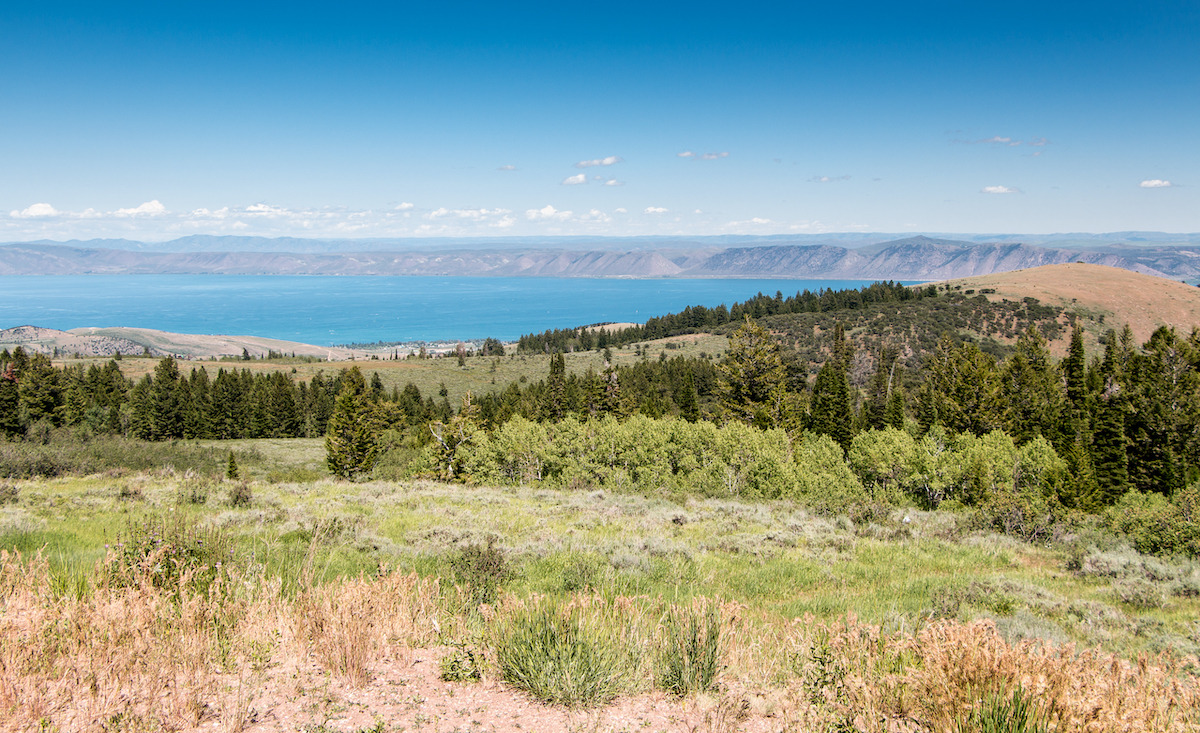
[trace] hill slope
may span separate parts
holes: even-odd
[[[1200,288],[1174,281],[1117,268],[1092,264],[1066,263],[947,281],[945,285],[965,291],[991,289],[995,292],[985,294],[990,301],[1015,300],[1033,296],[1044,305],[1055,306],[1103,321],[1105,326],[1120,329],[1125,322],[1129,324],[1138,343],[1142,343],[1160,326],[1172,326],[1185,335],[1200,324]]]

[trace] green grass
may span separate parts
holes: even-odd
[[[524,598],[539,593],[553,598],[588,589],[606,597],[643,594],[685,605],[700,594],[740,602],[753,614],[789,618],[810,614],[827,621],[853,613],[864,621],[912,629],[931,616],[992,617],[1011,638],[1038,637],[1096,645],[1124,654],[1171,649],[1190,653],[1200,647],[1194,619],[1200,615],[1200,598],[1186,591],[1196,575],[1195,564],[1122,560],[1130,579],[1066,572],[1064,552],[992,535],[956,532],[954,514],[908,510],[868,527],[812,515],[796,504],[705,500],[676,501],[630,494],[476,487],[420,482],[265,481],[295,465],[314,464],[324,454],[319,441],[243,441],[211,447],[219,458],[233,446],[253,494],[248,508],[228,505],[230,482],[167,471],[8,481],[17,489],[17,499],[0,507],[0,548],[46,555],[64,593],[80,590],[109,545],[145,516],[173,513],[226,532],[243,562],[262,564],[292,589],[306,576],[320,580],[374,573],[382,566],[455,579],[453,562],[466,548],[494,542],[510,569],[501,582],[502,591]],[[1122,584],[1151,572],[1161,576],[1161,602],[1146,603]],[[207,481],[204,504],[181,503],[180,496],[195,481]]]

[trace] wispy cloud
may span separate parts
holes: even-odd
[[[622,162],[622,158],[618,156],[607,156],[607,157],[596,159],[579,161],[575,165],[576,168],[583,168],[599,166],[610,166]]]
[[[840,176],[816,176],[809,178],[809,182],[822,183],[829,183],[847,181],[851,179],[851,175],[842,175]]]
[[[591,209],[588,213],[584,214],[579,217],[580,221],[607,223],[612,221],[612,216],[598,209]]]
[[[603,185],[608,186],[621,186],[625,185],[624,182],[620,181],[616,179],[609,179],[604,181]]]
[[[513,171],[517,170],[517,166],[510,164],[502,165],[497,168],[498,171]]]
[[[714,160],[726,158],[730,155],[728,151],[718,152],[710,152],[699,154],[689,150],[686,150],[676,154],[677,157],[684,158],[688,158],[698,160]]]
[[[489,209],[485,208],[475,209],[450,209],[441,207],[425,214],[425,218],[432,220],[447,218],[474,221],[480,221],[506,215],[512,212],[506,209]]]
[[[1009,136],[996,135],[986,138],[968,140],[966,139],[957,139],[952,141],[959,144],[974,145],[988,145],[998,147],[1017,147],[1023,145],[1038,147],[1049,145],[1049,141],[1044,137],[1034,137],[1027,141],[1023,141]]]
[[[658,214],[667,213],[668,209],[661,207],[655,207],[651,206],[645,208],[643,213],[648,214]]]
[[[588,183],[586,174],[581,173],[561,180],[561,185],[579,185]]]
[[[1148,179],[1140,182],[1139,186],[1142,188],[1147,188],[1151,189],[1156,188],[1162,188],[1173,187],[1174,184],[1170,180],[1156,179]]]
[[[414,204],[410,202],[403,202],[394,207],[394,210],[399,211],[409,211],[414,208]]]
[[[981,191],[981,193],[990,194],[1003,194],[1022,193],[1019,189],[1012,188],[1001,185],[995,185],[991,186],[985,186]]]

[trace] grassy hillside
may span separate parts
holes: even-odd
[[[1173,326],[1184,335],[1200,324],[1200,288],[1183,283],[1121,269],[1082,263],[1069,263],[947,281],[943,284],[955,290],[985,292],[991,302],[1018,301],[1028,297],[1036,298],[1040,303],[1078,314],[1086,328],[1094,338],[1096,332],[1129,324],[1138,343],[1142,343],[1160,326]]]

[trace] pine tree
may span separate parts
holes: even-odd
[[[786,371],[777,345],[766,330],[747,316],[743,325],[731,335],[726,357],[718,366],[719,384],[722,395],[722,405],[735,420],[766,426],[777,426],[784,422]]]
[[[347,479],[354,479],[371,471],[378,457],[379,441],[372,414],[373,410],[367,395],[365,382],[358,368],[354,367],[343,375],[342,386],[329,419],[325,442],[327,454],[327,464],[334,476]]]
[[[19,390],[14,367],[11,361],[0,376],[0,434],[11,437],[23,432],[20,420],[20,405]]]
[[[679,405],[680,416],[688,422],[696,422],[700,417],[697,390],[696,390],[694,373],[691,369],[687,369],[684,373],[684,381],[681,393]]]
[[[845,370],[838,359],[830,359],[823,365],[818,373],[813,389],[808,428],[814,432],[828,435],[844,449],[848,450],[852,436],[852,410],[848,378]]]

